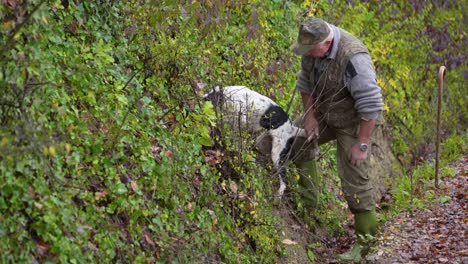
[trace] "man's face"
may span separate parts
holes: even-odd
[[[331,43],[327,41],[327,42],[313,46],[305,55],[307,56],[316,57],[322,57],[325,55],[329,48],[330,44]]]

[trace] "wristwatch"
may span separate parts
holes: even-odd
[[[368,150],[368,144],[362,143],[359,145],[360,150],[363,151],[363,152]]]

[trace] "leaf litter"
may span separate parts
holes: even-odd
[[[401,213],[388,222],[381,229],[377,244],[373,247],[373,251],[367,258],[367,263],[468,263],[468,201],[468,156],[451,165],[457,170],[456,176],[443,178],[440,185],[440,189],[435,191],[439,198],[439,202],[433,205],[428,209],[421,209],[410,212]]]

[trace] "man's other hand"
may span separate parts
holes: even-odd
[[[349,155],[348,153],[348,158],[352,165],[356,166],[360,166],[367,158],[368,153],[368,149],[364,151],[359,148],[359,145],[354,145],[351,149]]]

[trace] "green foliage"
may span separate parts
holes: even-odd
[[[447,161],[451,161],[460,159],[464,154],[468,152],[467,146],[468,142],[467,138],[463,134],[467,135],[466,134],[466,130],[464,133],[460,134],[452,134],[441,143],[441,154],[440,154],[442,158],[444,163],[447,163]]]
[[[263,72],[266,64],[276,65],[277,52],[287,53],[268,41],[287,43],[289,36],[278,37],[268,19],[285,24],[280,18],[286,11],[277,11],[280,3],[269,5],[259,1],[250,3],[205,3],[183,4],[164,2],[157,5],[142,2],[134,3],[136,8],[111,1],[88,3],[32,1],[22,4],[12,1],[2,5],[1,98],[0,116],[2,124],[0,137],[2,182],[0,196],[2,262],[51,261],[78,263],[94,261],[115,262],[171,261],[186,262],[219,259],[226,262],[274,261],[278,240],[270,207],[272,196],[269,182],[262,179],[266,171],[256,166],[253,151],[246,151],[229,165],[242,179],[233,181],[221,175],[204,162],[204,147],[213,145],[208,127],[214,125],[216,114],[209,103],[200,104],[197,83],[217,84],[238,83],[256,86],[282,79],[273,72],[269,78]],[[260,11],[250,17],[242,15],[258,7]],[[238,196],[231,196],[231,186],[238,186]],[[237,151],[232,144],[225,151]],[[213,4],[220,11],[213,14]],[[26,19],[11,20],[24,15]]]
[[[420,193],[421,189],[427,188],[427,175],[433,174],[434,170],[434,166],[431,164],[427,164],[419,167],[408,175],[406,175],[396,181],[395,185],[396,185],[392,193],[395,201],[394,206],[394,212],[397,213],[401,211],[411,211],[418,208],[424,208],[429,205],[425,203],[424,198]],[[434,192],[425,193],[429,199],[433,199]]]

